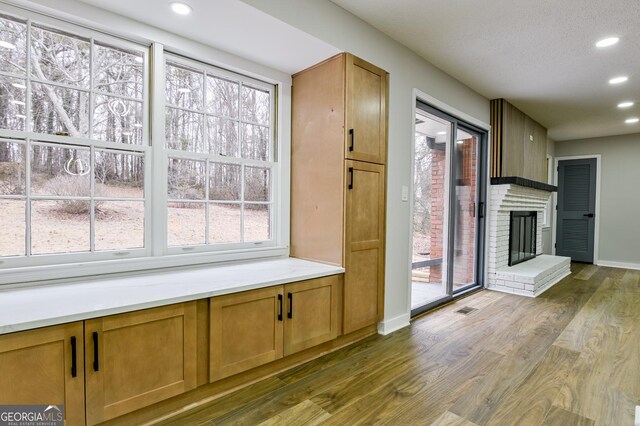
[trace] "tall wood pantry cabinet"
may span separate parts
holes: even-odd
[[[384,284],[386,179],[388,74],[383,70],[348,53],[343,53],[294,75],[292,93],[292,173],[291,196],[291,256],[339,265],[345,267],[343,329],[346,334],[377,323],[383,316]]]

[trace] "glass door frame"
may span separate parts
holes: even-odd
[[[419,99],[416,99],[416,111],[422,111],[428,113],[451,123],[452,128],[447,143],[452,154],[448,160],[447,169],[450,176],[446,180],[448,184],[448,204],[446,218],[446,247],[442,248],[447,258],[444,278],[446,278],[446,294],[442,297],[410,310],[412,318],[441,305],[448,303],[464,294],[484,288],[485,246],[487,191],[488,184],[487,171],[488,149],[488,131],[440,110]],[[476,186],[477,193],[475,205],[476,230],[475,241],[475,282],[454,290],[453,286],[455,246],[456,190],[456,180],[454,175],[458,162],[459,153],[455,148],[458,129],[462,130],[478,137],[476,181]],[[412,154],[415,155],[415,148]]]

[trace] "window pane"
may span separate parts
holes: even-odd
[[[143,95],[144,79],[144,57],[142,53],[136,52],[132,52],[96,44],[95,45],[95,55],[94,72],[96,89],[102,91],[132,98],[142,99]]]
[[[0,128],[14,130],[26,130],[26,81],[21,79],[13,78],[0,75]]]
[[[222,243],[241,242],[241,208],[240,204],[223,204],[211,203],[209,206],[209,243]]]
[[[238,121],[208,116],[207,119],[207,136],[209,143],[209,153],[232,157],[239,157]]]
[[[271,236],[270,227],[270,206],[262,204],[245,204],[244,209],[244,241],[262,241],[269,240]]]
[[[269,128],[267,127],[248,124],[243,124],[243,133],[242,156],[244,158],[262,160],[269,160]]]
[[[205,222],[206,224],[205,211],[205,203],[169,203],[168,208],[168,246],[192,245],[205,244]]]
[[[25,192],[25,148],[24,144],[11,142],[0,141],[0,195],[23,195]]]
[[[144,202],[118,201],[95,201],[95,250],[117,250],[139,248],[144,248]]]
[[[242,120],[265,125],[269,125],[270,115],[270,95],[268,91],[245,86],[242,87]]]
[[[205,200],[206,187],[206,163],[202,161],[197,161],[173,158],[169,158],[168,163],[168,198],[175,199]]]
[[[37,78],[66,84],[78,87],[88,88],[90,84],[89,72],[90,54],[90,43],[85,40],[60,33],[32,26],[31,37],[32,42],[31,75]]]
[[[26,227],[25,222],[25,201],[21,200],[16,200],[0,199],[0,215],[2,222],[2,232],[0,232],[0,256],[21,256],[25,255],[25,231]]]
[[[270,186],[269,169],[267,168],[245,167],[245,178],[244,201],[270,201]]]
[[[4,71],[26,76],[26,44],[27,28],[24,23],[0,15],[0,71]]]
[[[207,76],[206,82],[207,98],[207,112],[213,114],[226,117],[237,118],[238,114],[239,88],[238,83],[211,76]]]
[[[144,198],[144,157],[140,155],[136,155],[111,151],[96,150],[95,169],[95,195],[101,197],[134,198]]]
[[[177,65],[167,63],[165,68],[166,72],[166,102],[170,105],[196,110],[201,110],[203,107],[203,73],[198,73]]]
[[[60,134],[78,137],[84,137],[88,136],[89,114],[89,93],[82,91],[42,84],[32,83],[32,124],[34,132],[53,134]]]
[[[240,199],[241,185],[241,166],[233,164],[211,163],[210,167],[210,181],[209,198],[212,200],[220,200],[239,201]]]
[[[143,106],[142,102],[132,101],[124,99],[100,95],[95,96],[95,104],[93,130],[93,137],[100,140],[139,145],[142,144],[143,114]]]
[[[89,201],[69,200],[39,200],[31,202],[31,245],[33,254],[44,254],[77,252],[90,250],[90,226]]]
[[[166,140],[167,148],[185,151],[198,152],[205,153],[206,149],[203,142],[203,115],[173,108],[166,108]]]
[[[52,145],[34,143],[31,147],[31,194],[36,195],[67,196],[72,197],[90,197],[90,150],[86,148],[69,148]],[[68,207],[72,213],[83,213],[88,211],[88,201],[79,203],[71,203]]]

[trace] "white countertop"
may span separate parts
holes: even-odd
[[[109,278],[95,278],[73,283],[48,285],[0,290],[0,334],[71,322],[215,296],[343,273],[344,269],[340,267],[292,258],[275,259],[175,270],[156,271],[144,274],[140,273],[125,277]]]

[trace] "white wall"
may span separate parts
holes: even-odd
[[[634,134],[581,140],[557,142],[555,147],[556,157],[596,154],[601,154],[600,222],[599,243],[599,263],[619,266],[640,268],[640,206],[640,133]]]
[[[410,218],[409,203],[401,202],[400,191],[403,185],[411,186],[412,152],[413,92],[415,88],[485,123],[490,123],[490,109],[488,100],[353,15],[327,0],[242,0],[344,51],[348,51],[390,72],[389,97],[389,131],[386,272],[385,309],[385,332],[407,322],[410,310],[409,260],[410,256]]]
[[[549,214],[548,223],[549,227],[544,227],[542,231],[543,249],[543,253],[551,255],[553,251],[553,240],[552,236],[554,215],[552,209],[547,213]],[[546,183],[553,184],[553,180],[555,172],[553,164],[553,158],[555,158],[555,146],[556,142],[554,140],[547,138],[547,156],[552,156],[551,167],[551,179]],[[552,200],[551,208],[553,209],[556,207],[553,203],[553,195]]]

